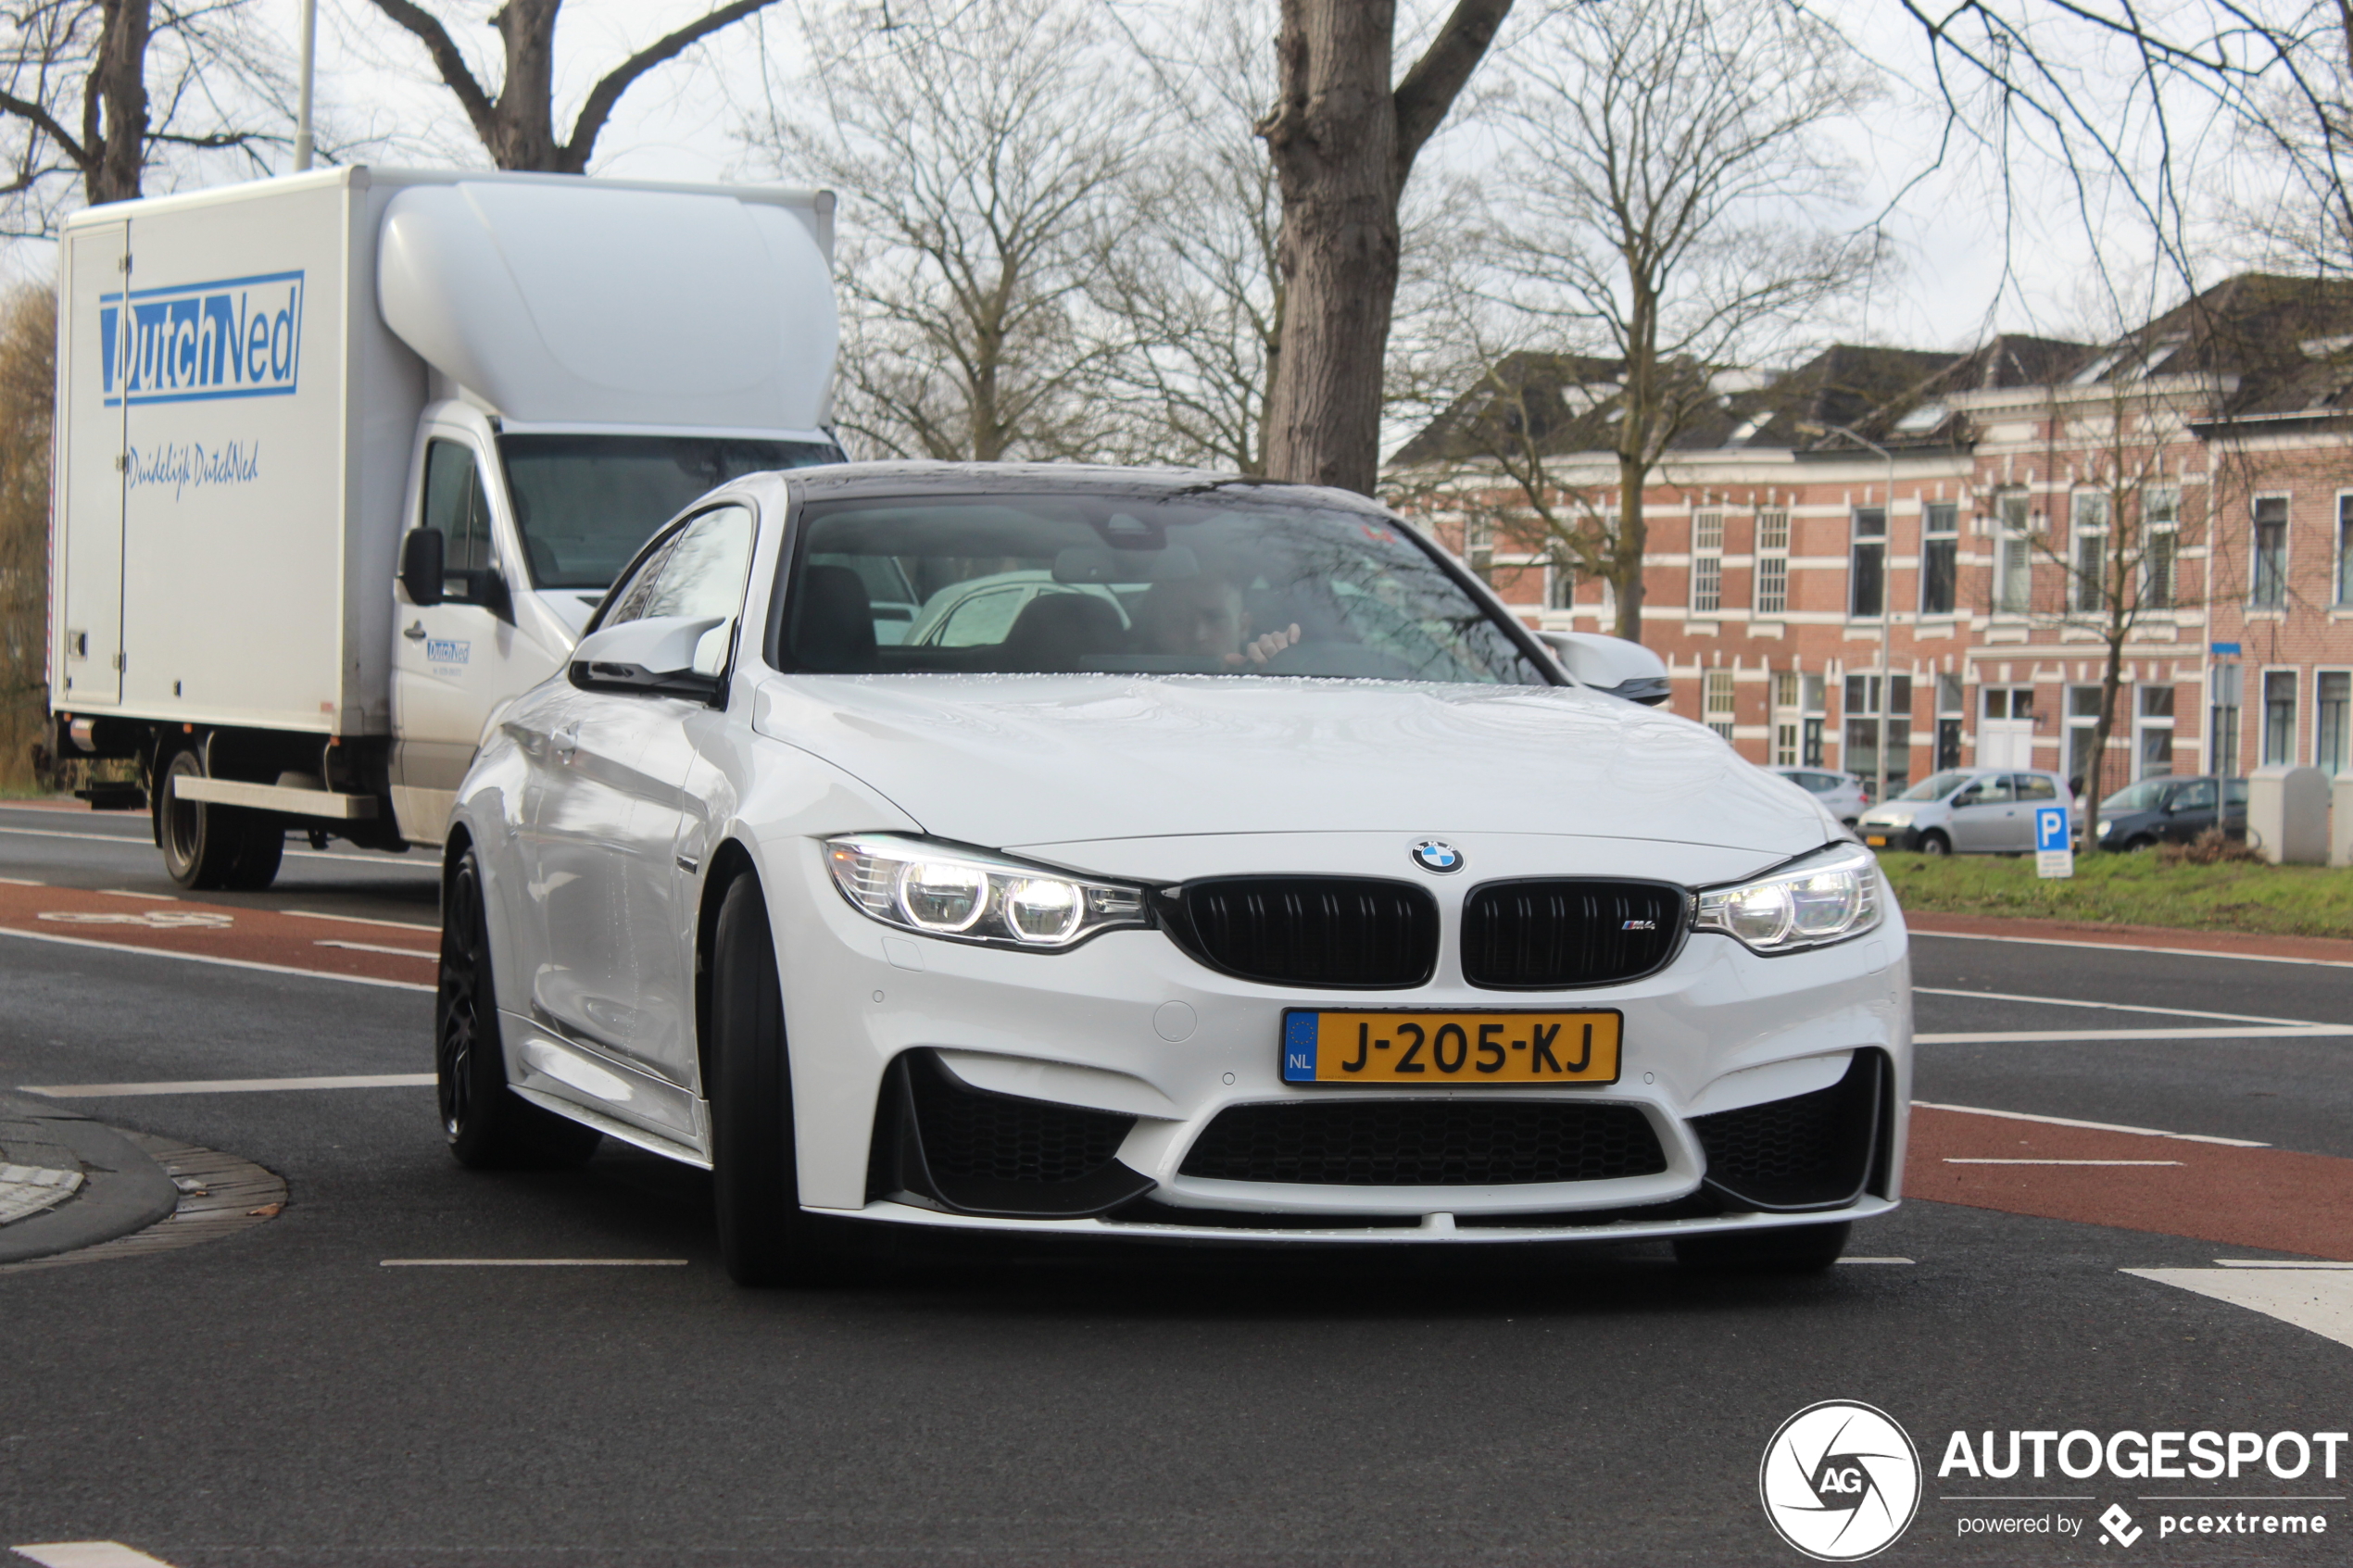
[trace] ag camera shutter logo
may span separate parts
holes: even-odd
[[[1914,1518],[1920,1499],[1922,1473],[1917,1449],[1898,1423],[1874,1407],[1854,1401],[1827,1400],[1806,1408],[1784,1422],[1768,1445],[1759,1473],[1760,1499],[1768,1521],[1788,1544],[1806,1556],[1821,1562],[1851,1562],[1873,1556],[1898,1539]]]

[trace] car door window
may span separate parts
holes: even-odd
[[[636,613],[641,617],[734,618],[740,609],[752,551],[753,520],[749,508],[729,505],[705,512],[687,521],[666,549],[651,588]]]
[[[472,449],[461,442],[436,439],[428,443],[422,526],[443,533],[445,571],[450,574],[488,571],[492,564],[492,539],[486,501]]]
[[[2056,801],[2058,797],[2055,782],[2047,777],[2036,774],[2014,775],[2018,799],[2024,801]]]
[[[2200,780],[2180,786],[2174,791],[2171,802],[2171,809],[2177,811],[2214,809],[2216,802],[2215,788],[2211,780]]]
[[[598,624],[599,630],[645,617],[670,554],[681,536],[681,531],[668,534],[657,543],[612,591]]]
[[[950,613],[931,640],[942,647],[962,647],[1001,644],[1031,592],[1027,587],[1012,587],[975,595]]]

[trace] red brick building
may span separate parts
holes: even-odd
[[[1811,763],[1873,776],[1881,702],[1886,703],[1890,788],[1958,764],[2032,766],[2086,779],[2109,641],[2120,644],[2121,687],[2098,785],[2105,792],[2140,776],[2309,762],[2335,773],[2353,764],[2353,285],[2246,275],[2101,346],[2006,336],[1964,356],[1840,345],[1778,377],[1716,375],[1648,486],[1642,639],[1669,663],[1676,710],[1704,720],[1757,762]],[[1611,631],[1616,612],[1603,583],[1583,578],[1504,475],[1502,455],[1536,456],[1566,512],[1606,520],[1618,507],[1609,437],[1617,389],[1610,361],[1522,355],[1399,451],[1391,483],[1535,624]]]

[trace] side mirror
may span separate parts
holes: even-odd
[[[711,635],[729,626],[729,617],[654,617],[626,621],[591,633],[575,646],[568,670],[572,684],[585,690],[681,696],[708,702],[718,696],[725,686],[719,667],[724,658],[724,640]],[[720,644],[717,652],[705,646],[708,641]]]
[[[445,538],[437,529],[418,529],[408,533],[403,539],[398,581],[412,603],[421,607],[436,606],[444,602]]]
[[[1641,645],[1605,634],[1541,631],[1536,635],[1552,650],[1567,671],[1583,686],[1645,706],[1665,702],[1672,693],[1667,667],[1655,653]]]

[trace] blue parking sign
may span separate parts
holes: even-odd
[[[2065,851],[2070,848],[2070,824],[2069,809],[2062,806],[2044,806],[2035,808],[2035,843],[2038,852]]]

